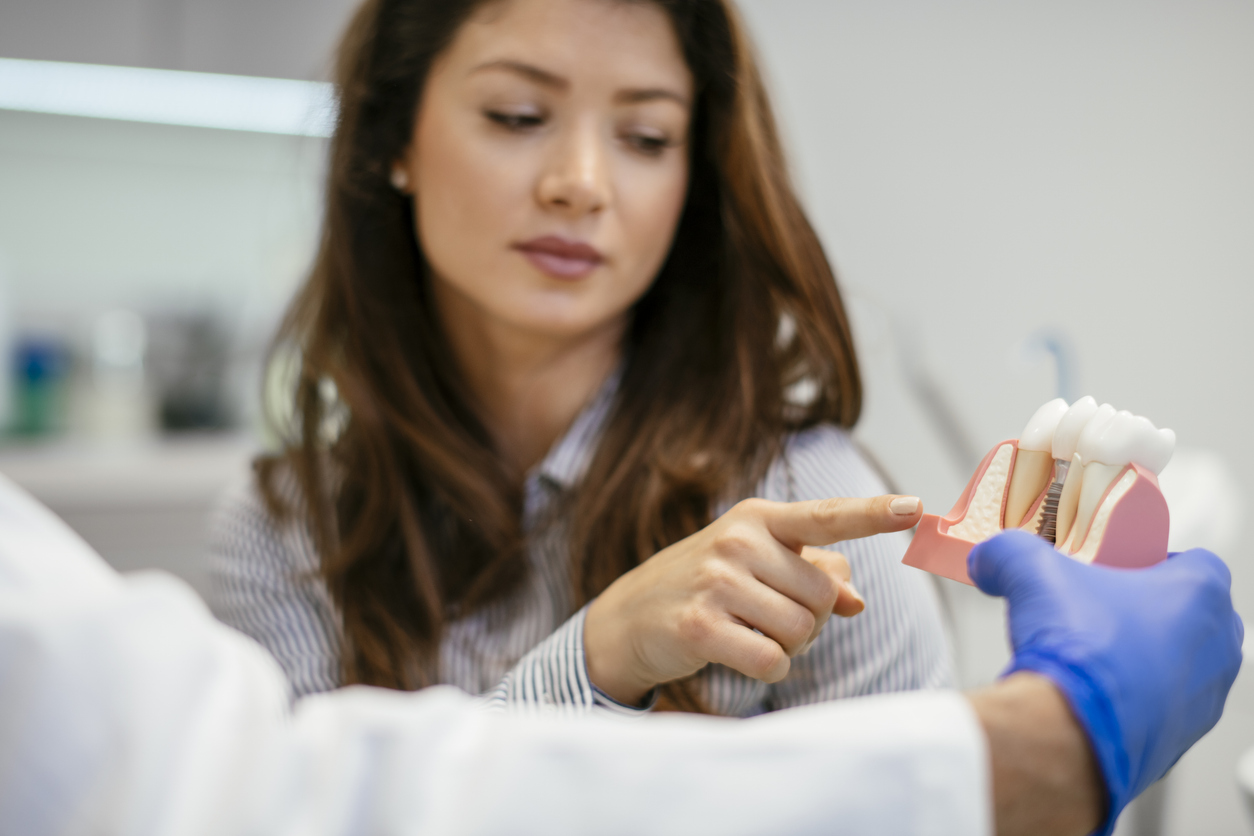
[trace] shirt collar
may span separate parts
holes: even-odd
[[[531,475],[545,479],[564,489],[569,489],[575,486],[585,473],[602,435],[621,381],[622,371],[621,366],[609,375],[595,395],[576,417],[566,432],[550,449],[543,460],[532,469]]]

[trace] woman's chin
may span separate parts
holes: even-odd
[[[516,322],[516,327],[521,331],[537,337],[557,341],[581,341],[609,331],[620,333],[624,315],[621,313],[613,317],[563,316],[557,315],[529,318]]]
[[[536,338],[559,342],[564,341],[584,341],[602,334],[620,335],[626,316],[626,309],[612,312],[554,308],[554,306],[546,306],[538,310],[534,309],[519,315],[518,309],[502,318],[504,324],[520,333]]]
[[[529,335],[557,340],[580,340],[606,330],[620,330],[625,321],[633,300],[596,298],[599,294],[586,292],[595,288],[586,288],[581,292],[569,287],[524,292],[517,295],[509,294],[481,300],[480,310],[500,325]]]

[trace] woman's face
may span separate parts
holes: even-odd
[[[483,324],[543,337],[576,338],[622,321],[629,307],[646,292],[667,254],[684,202],[688,178],[687,146],[693,82],[668,16],[655,4],[612,0],[501,0],[486,5],[464,25],[433,66],[425,86],[410,148],[400,162],[415,197],[416,233],[431,268],[442,310],[483,319]]]

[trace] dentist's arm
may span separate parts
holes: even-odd
[[[1049,679],[1021,671],[989,687],[967,694],[987,738],[993,793],[994,818],[998,836],[1084,836],[1093,832],[1101,821],[1105,805],[1104,785],[1087,739],[1061,692]]]

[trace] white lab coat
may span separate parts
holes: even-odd
[[[47,510],[0,476],[0,834],[60,834],[419,834],[769,834],[812,833],[977,835],[991,832],[985,743],[967,701],[955,693],[924,693],[853,700],[741,720],[669,715],[630,720],[593,717],[577,720],[489,713],[480,702],[447,687],[406,694],[357,686],[290,704],[281,670],[258,644],[214,621],[190,588],[166,574],[120,577]]]

